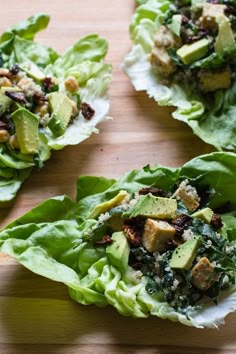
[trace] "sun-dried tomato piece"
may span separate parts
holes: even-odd
[[[141,189],[140,189],[138,193],[140,194],[138,195],[145,195],[150,193],[151,194],[155,196],[164,197],[168,197],[168,193],[165,191],[161,189],[153,187],[145,187]]]
[[[10,72],[13,76],[17,75],[20,70],[20,68],[18,64],[14,64],[10,70]]]
[[[0,120],[0,129],[7,129],[8,128],[8,124],[7,123]]]
[[[177,238],[181,238],[182,235],[184,231],[184,227],[181,227],[173,224],[172,226],[174,227],[176,231],[175,235]]]
[[[24,93],[25,92],[19,91],[5,91],[5,95],[12,99],[14,101],[19,102],[17,103],[27,104],[28,102]]]
[[[179,215],[175,218],[173,219],[171,225],[175,228],[176,232],[175,236],[177,237],[181,237],[184,231],[186,225],[190,225],[192,221],[192,218],[188,215],[184,214],[180,214],[182,215]]]
[[[137,262],[130,264],[131,267],[137,270],[141,270],[143,266],[144,265],[140,262]]]
[[[54,84],[52,78],[50,77],[45,77],[42,84],[43,85],[43,89],[47,92],[51,92],[50,91]]]
[[[123,230],[129,242],[134,246],[140,246],[141,244],[141,240],[144,229],[145,222],[146,218],[142,216],[138,216],[133,218],[128,218],[124,220]]]
[[[221,228],[223,225],[222,219],[220,215],[215,213],[214,212],[210,221],[210,225],[215,229],[217,230]]]
[[[187,224],[191,223],[192,219],[192,217],[186,214],[183,214],[179,215],[175,218],[172,220],[172,224],[178,226],[178,227],[182,227],[186,225]]]
[[[88,104],[84,102],[83,101],[80,105],[80,109],[82,114],[86,120],[90,120],[94,115],[95,114],[95,110]]]
[[[168,241],[167,239],[166,246],[166,250],[173,250],[178,247],[179,244],[174,240],[170,239]]]
[[[111,244],[113,241],[111,238],[112,237],[108,235],[104,235],[102,239],[95,242],[95,245],[98,246],[103,246]]]

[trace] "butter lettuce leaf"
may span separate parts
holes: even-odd
[[[15,36],[18,36],[24,39],[29,40],[33,40],[36,34],[40,31],[46,28],[48,25],[50,18],[47,14],[41,13],[39,13],[35,15],[28,18],[27,20],[19,22],[16,24],[12,26],[3,33],[0,38],[0,47],[5,50],[4,51],[4,52],[8,52],[12,50],[13,48],[13,43]]]
[[[35,35],[40,31],[46,28],[51,18],[47,15],[42,13],[33,16],[24,21],[18,23],[7,30],[0,36],[0,51],[3,67],[10,69],[16,64],[21,68],[26,68],[30,65],[40,70],[40,73],[46,77],[52,77],[57,81],[56,90],[65,93],[64,82],[71,74],[78,82],[79,88],[72,98],[77,102],[79,108],[80,102],[85,102],[91,106],[95,112],[91,119],[85,119],[80,111],[68,126],[63,135],[56,137],[48,127],[40,127],[39,133],[40,141],[39,155],[33,156],[16,153],[5,144],[0,144],[0,168],[4,167],[4,175],[1,173],[3,179],[2,186],[2,191],[10,185],[14,191],[11,195],[7,192],[1,194],[0,202],[4,201],[5,196],[9,200],[10,196],[14,197],[21,184],[25,178],[21,177],[17,179],[17,183],[13,183],[13,179],[7,178],[6,168],[15,169],[15,176],[25,176],[30,174],[17,171],[25,169],[28,171],[34,166],[42,167],[45,161],[49,159],[53,150],[59,150],[68,145],[76,145],[88,138],[94,133],[98,133],[97,125],[104,120],[105,120],[109,110],[109,86],[111,79],[111,65],[104,63],[108,48],[108,42],[97,34],[91,34],[80,39],[63,53],[59,54],[54,50],[34,40]]]
[[[199,92],[183,85],[177,84],[168,85],[164,84],[162,78],[155,73],[148,60],[148,56],[154,44],[154,36],[162,23],[167,10],[171,7],[172,2],[167,0],[150,0],[138,2],[141,6],[138,6],[131,20],[130,27],[130,35],[133,43],[133,47],[131,51],[125,58],[122,65],[123,69],[130,79],[134,87],[138,91],[144,91],[161,106],[173,106],[177,108],[172,114],[173,117],[189,125],[192,129],[194,133],[207,143],[212,145],[219,150],[225,149],[235,151],[236,147],[236,82],[234,78],[231,87],[225,91],[220,90],[211,96],[214,96],[210,100]],[[197,61],[195,65],[199,67],[217,66],[224,59],[219,55],[216,55]],[[234,54],[236,48],[231,48],[229,52],[225,52],[226,57]]]
[[[13,198],[14,199],[18,191],[22,184],[30,174],[31,172],[31,168],[26,168],[21,170],[11,169],[0,169],[0,203],[10,202]]]
[[[96,246],[90,239],[90,232],[97,227],[97,220],[87,218],[94,207],[103,202],[108,201],[121,190],[125,190],[129,193],[135,193],[141,188],[149,186],[156,187],[171,191],[174,184],[178,181],[187,178],[201,186],[208,186],[215,190],[209,205],[213,208],[223,207],[227,202],[228,208],[227,213],[223,213],[224,229],[224,236],[234,242],[236,227],[236,155],[232,153],[217,152],[195,158],[179,168],[169,168],[161,165],[151,168],[147,166],[140,170],[134,170],[124,175],[118,180],[92,176],[80,176],[77,181],[77,197],[75,202],[65,195],[48,199],[10,224],[0,231],[0,250],[16,258],[19,262],[32,271],[55,281],[64,283],[68,288],[71,298],[79,303],[87,305],[92,304],[103,307],[109,305],[114,306],[122,315],[140,318],[145,318],[151,315],[197,327],[217,327],[224,322],[224,318],[227,314],[236,310],[236,290],[234,286],[223,292],[217,304],[209,304],[187,314],[179,313],[163,300],[163,296],[158,292],[152,295],[145,290],[148,280],[144,275],[139,281],[135,281],[135,270],[130,267],[123,273],[110,263],[104,248]]]

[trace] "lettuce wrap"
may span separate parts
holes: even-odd
[[[225,1],[189,0],[185,1],[155,0],[140,0],[130,23],[130,34],[133,45],[131,52],[125,57],[122,66],[137,91],[143,90],[161,106],[173,106],[177,109],[171,115],[176,119],[184,122],[190,126],[195,134],[207,143],[213,145],[218,150],[226,150],[235,151],[236,143],[236,123],[235,118],[236,106],[235,57],[236,44],[235,39],[235,5],[233,1]]]
[[[94,304],[102,307],[112,304],[121,315],[144,318],[151,315],[180,322],[185,325],[199,327],[217,327],[223,323],[226,315],[236,310],[235,270],[236,266],[236,156],[232,153],[216,152],[195,158],[179,168],[170,168],[157,165],[153,168],[147,166],[140,170],[134,170],[126,174],[118,180],[92,176],[82,176],[78,178],[76,202],[66,196],[55,197],[47,200],[11,223],[0,232],[0,249],[13,257],[28,269],[40,275],[65,284],[72,299],[84,305]],[[161,239],[150,238],[148,224],[161,225],[162,231]],[[175,264],[177,252],[191,254],[190,258],[184,260],[184,265]],[[157,207],[153,204],[151,210],[139,208],[147,199],[153,203],[163,203]],[[190,246],[186,252],[186,245]]]
[[[93,133],[98,133],[96,125],[105,119],[109,109],[108,89],[111,78],[111,65],[106,64],[104,60],[109,46],[105,39],[96,34],[92,34],[80,39],[62,54],[34,40],[35,35],[40,31],[46,28],[49,22],[49,16],[45,14],[37,14],[7,29],[0,37],[0,202],[8,202],[14,198],[22,183],[29,175],[34,166],[41,168],[46,160],[50,159],[51,151],[61,149],[68,145],[76,145],[86,139]]]

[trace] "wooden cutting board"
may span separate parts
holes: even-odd
[[[0,226],[2,227],[10,221],[49,197],[65,194],[75,198],[75,185],[77,176],[81,174],[103,175],[116,178],[126,171],[135,168],[140,168],[149,163],[153,165],[157,163],[173,166],[179,166],[195,156],[214,150],[198,139],[186,125],[171,118],[171,109],[159,107],[143,93],[136,93],[120,67],[121,60],[131,47],[128,32],[129,21],[135,7],[133,0],[86,0],[54,1],[12,0],[1,2],[0,27],[1,32],[9,26],[37,12],[47,12],[52,16],[49,28],[38,35],[39,40],[61,52],[76,41],[80,37],[89,33],[98,32],[109,40],[110,46],[107,61],[113,64],[113,79],[110,92],[111,106],[109,115],[114,119],[100,124],[100,134],[92,137],[78,146],[66,148],[60,152],[56,152],[41,171],[35,170],[31,176],[25,183],[13,205],[0,211]],[[211,329],[201,330],[154,318],[136,320],[120,316],[111,308],[100,309],[93,306],[83,306],[70,301],[65,286],[48,280],[29,272],[11,258],[1,254],[0,259],[0,354],[51,353],[56,354],[94,353],[139,353],[178,354],[182,353],[201,354],[236,354],[236,315],[229,315],[225,324],[219,331]]]

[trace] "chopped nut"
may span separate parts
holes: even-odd
[[[37,95],[41,96],[42,95],[42,91],[40,86],[35,83],[31,78],[26,77],[22,77],[18,83],[17,82],[17,86],[28,96],[26,97],[34,97],[32,96]]]
[[[157,252],[155,251],[161,252],[165,250],[167,241],[168,241],[174,238],[175,232],[175,228],[171,226],[168,222],[164,221],[157,221],[148,218],[144,226],[144,232],[142,236],[142,243],[146,249],[150,252]]]
[[[64,84],[66,89],[70,92],[74,92],[78,90],[79,86],[78,82],[74,76],[70,76],[65,80]]]
[[[6,77],[0,77],[0,87],[11,87],[12,85],[11,81]]]
[[[2,77],[6,77],[10,78],[11,76],[11,74],[9,70],[4,68],[0,68],[0,76]]]
[[[19,143],[16,135],[12,135],[9,140],[9,144],[10,146],[13,150],[20,149]]]
[[[44,102],[43,104],[36,106],[35,111],[35,113],[39,115],[40,117],[44,117],[49,111],[49,107],[48,102]]]
[[[214,267],[209,261],[207,257],[202,257],[198,262],[193,268],[191,274],[192,272],[192,279],[191,281],[194,286],[201,290],[206,290],[210,288],[217,279],[218,275],[213,275]]]
[[[8,131],[4,129],[0,129],[0,143],[3,143],[8,141],[10,137],[9,133]]]
[[[72,103],[72,117],[75,117],[78,113],[78,108],[76,102],[75,102],[72,100],[71,99]]]

